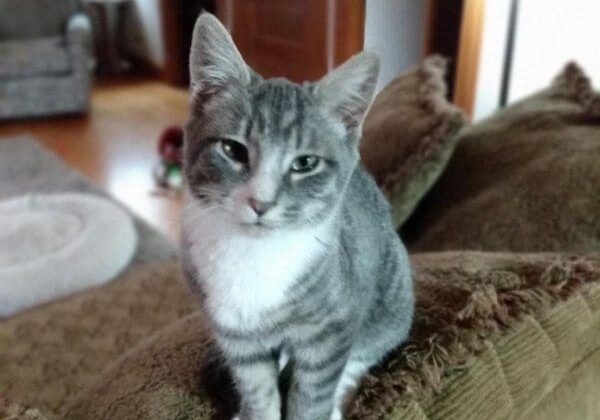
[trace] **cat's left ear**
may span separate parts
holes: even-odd
[[[316,85],[316,93],[321,103],[336,117],[341,119],[348,129],[356,128],[361,124],[373,97],[379,72],[379,60],[375,54],[368,52],[364,52],[354,56],[322,78]]]

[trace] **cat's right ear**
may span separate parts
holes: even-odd
[[[194,27],[190,58],[190,74],[192,87],[194,94],[199,95],[205,98],[221,92],[231,85],[242,87],[250,83],[251,77],[250,70],[244,61],[227,30],[216,17],[208,13],[202,13],[198,18]]]

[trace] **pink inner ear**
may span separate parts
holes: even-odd
[[[336,111],[337,115],[348,129],[352,129],[356,128],[361,124],[365,114],[366,106],[361,106],[356,103],[351,103],[347,104],[341,104]]]
[[[218,98],[224,101],[234,101],[243,98],[246,93],[246,89],[241,83],[234,79],[218,84],[208,82],[208,81],[201,84],[192,85],[191,92],[190,105],[191,109],[198,112],[202,112],[207,104],[214,99]]]
[[[375,55],[368,53],[362,53],[353,57],[339,67],[335,69],[320,80],[317,85],[317,91],[321,95],[321,100],[334,116],[341,119],[348,129],[356,128],[361,124],[374,93],[379,70],[379,62]]]
[[[191,109],[201,111],[206,103],[208,102],[215,92],[211,91],[211,89],[204,89],[199,86],[192,86],[190,102]]]

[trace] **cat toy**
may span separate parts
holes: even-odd
[[[158,143],[158,152],[160,160],[153,170],[153,176],[157,186],[161,192],[177,192],[181,190],[183,185],[182,168],[183,130],[180,126],[169,126],[163,132],[159,138]]]

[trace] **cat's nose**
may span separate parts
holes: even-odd
[[[264,202],[266,201],[260,201],[253,198],[249,198],[248,201],[249,205],[253,210],[259,217],[264,215],[267,211],[275,205],[275,201]]]

